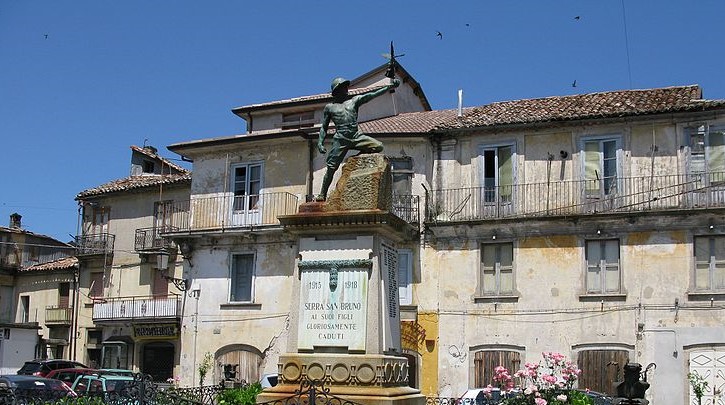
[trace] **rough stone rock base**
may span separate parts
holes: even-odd
[[[372,210],[377,209],[386,211],[390,210],[392,202],[392,181],[389,161],[383,154],[365,154],[349,158],[343,166],[341,175],[334,189],[328,198],[325,211]]]

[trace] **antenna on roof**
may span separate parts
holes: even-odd
[[[463,113],[462,111],[463,107],[463,91],[464,90],[460,89],[458,91],[458,112],[457,116],[460,118],[462,117]]]

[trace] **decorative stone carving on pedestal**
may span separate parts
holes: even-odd
[[[343,166],[341,178],[327,201],[303,204],[298,214],[279,217],[286,229],[297,236],[299,255],[295,271],[295,296],[292,301],[288,347],[295,351],[281,355],[278,366],[280,383],[275,387],[266,390],[258,396],[258,402],[282,400],[292,395],[303,380],[319,380],[330,390],[330,394],[363,404],[419,405],[426,401],[418,390],[408,386],[408,360],[401,356],[400,323],[397,278],[397,244],[414,234],[409,224],[389,212],[392,200],[390,166],[385,156],[373,154],[353,157]]]

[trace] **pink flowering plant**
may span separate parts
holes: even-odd
[[[577,365],[570,361],[562,354],[553,352],[542,352],[543,360],[538,363],[525,363],[524,368],[517,371],[512,375],[504,366],[494,368],[494,382],[501,390],[503,398],[501,405],[593,405],[593,400],[584,393],[573,388],[581,372]],[[493,388],[490,384],[484,391],[487,395],[492,392]]]

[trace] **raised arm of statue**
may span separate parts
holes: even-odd
[[[396,88],[400,85],[400,81],[397,79],[393,79],[392,83],[389,84],[379,89],[368,92],[356,97],[355,100],[357,108],[358,107],[363,104],[375,98],[384,94],[392,88]]]

